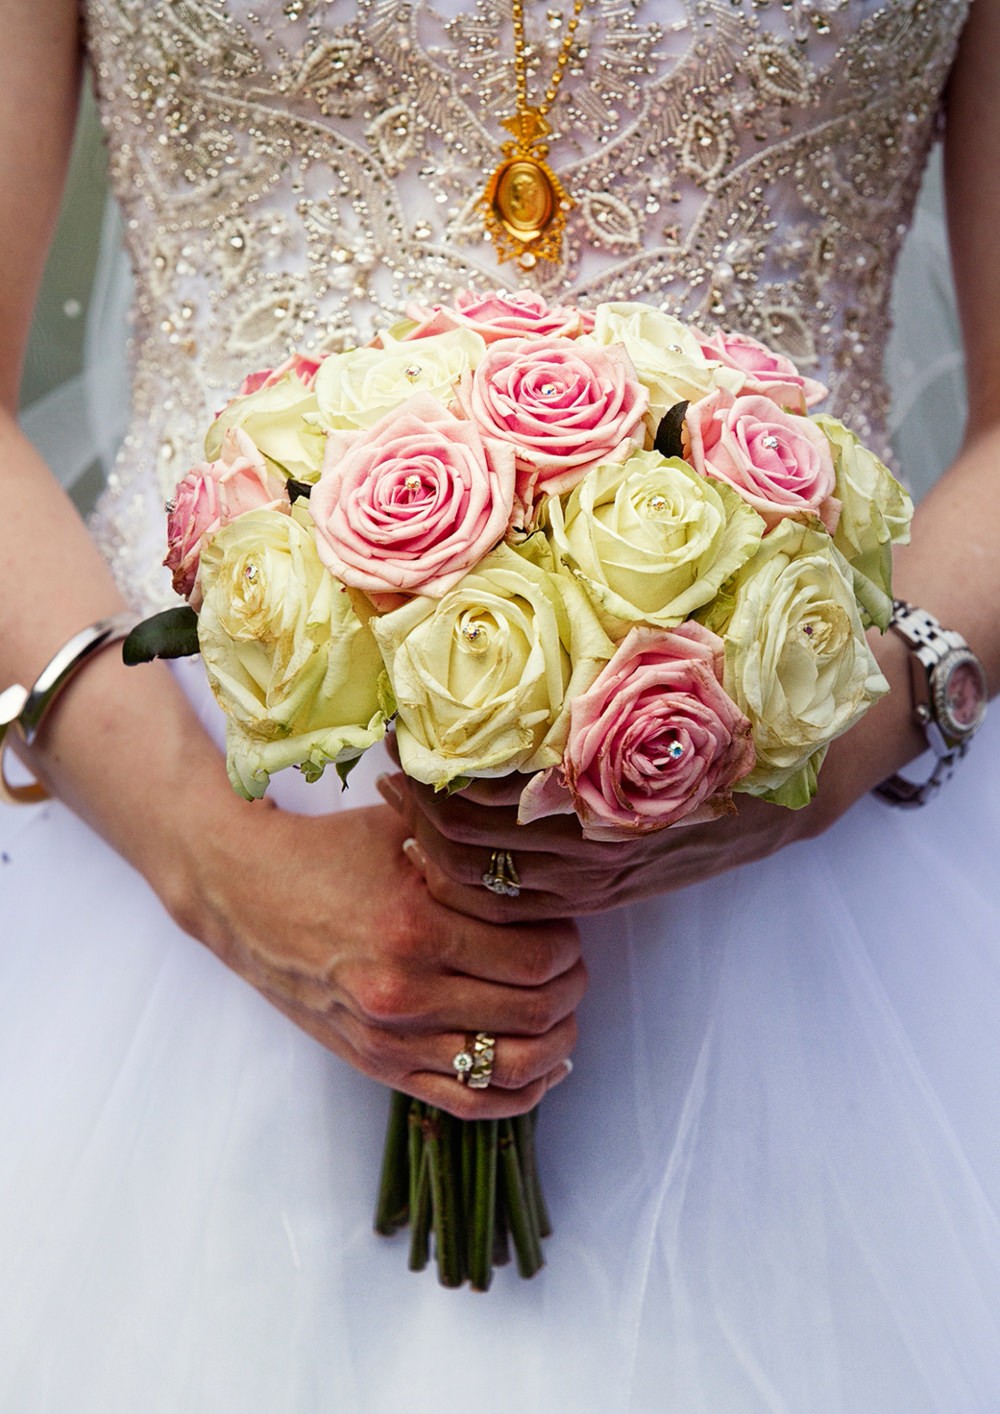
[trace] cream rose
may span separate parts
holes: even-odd
[[[440,600],[417,598],[372,622],[397,704],[396,736],[402,767],[409,776],[440,789],[465,776],[493,776],[557,764],[567,729],[567,699],[586,689],[613,650],[584,594],[570,577],[552,574],[503,545],[497,548]]]
[[[318,778],[327,764],[352,761],[385,734],[386,716],[380,694],[381,660],[369,627],[356,613],[348,593],[333,579],[318,557],[312,532],[291,516],[270,510],[251,511],[221,529],[202,553],[200,574],[203,602],[198,622],[199,642],[212,690],[227,714],[227,766],[234,788],[247,799],[262,796],[272,773],[290,765],[299,766],[310,779]]]
[[[580,341],[604,345],[623,344],[631,360],[637,377],[649,394],[647,422],[654,435],[662,417],[678,402],[699,400],[721,386],[735,393],[744,381],[742,373],[717,359],[707,359],[695,331],[675,317],[641,303],[620,302],[598,305],[592,333]]]
[[[285,373],[274,381],[267,381],[254,391],[239,395],[231,400],[211,425],[204,443],[209,461],[220,459],[225,434],[232,428],[241,428],[265,457],[284,477],[313,483],[319,476],[325,445],[324,433],[315,424],[317,405],[314,392],[304,384],[296,371],[297,365],[290,362]]]
[[[825,435],[832,451],[836,478],[836,494],[841,503],[841,512],[833,541],[850,565],[854,576],[855,593],[866,621],[886,629],[891,615],[892,545],[908,542],[913,506],[910,496],[879,459],[871,452],[840,422],[826,415],[817,415],[812,419]]]
[[[454,400],[456,382],[463,374],[476,367],[487,349],[482,336],[466,328],[456,328],[416,341],[402,341],[389,332],[383,333],[378,345],[327,356],[320,368],[314,384],[321,424],[328,429],[349,429],[370,427],[418,392],[426,392],[445,405]]]
[[[724,596],[720,596],[706,620],[725,640],[724,687],[751,722],[758,764],[737,788],[795,808],[807,804],[816,789],[816,776],[829,743],[851,727],[888,688],[869,647],[854,595],[850,568],[823,530],[787,520],[773,530]]]
[[[755,551],[765,528],[762,520],[729,485],[700,476],[680,458],[665,459],[656,452],[637,452],[623,463],[598,466],[565,498],[545,501],[546,533],[560,562],[582,582],[610,636],[619,640],[631,624],[642,622],[664,628],[677,626],[712,599],[723,582]]]

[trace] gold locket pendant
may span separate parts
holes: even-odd
[[[548,149],[542,140],[552,129],[542,114],[529,108],[506,119],[502,125],[513,134],[514,140],[502,145],[503,159],[489,179],[480,203],[486,227],[491,236],[500,262],[515,258],[524,270],[532,268],[539,259],[559,261],[567,214],[574,204],[546,160]]]

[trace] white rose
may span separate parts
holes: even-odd
[[[213,462],[221,457],[224,437],[229,428],[241,428],[257,448],[285,477],[312,483],[318,479],[325,450],[325,435],[316,424],[317,403],[314,392],[305,386],[295,372],[289,371],[284,377],[253,392],[234,397],[214,421],[208,431],[205,444],[208,459]]]
[[[833,456],[836,479],[835,493],[842,505],[833,541],[851,566],[856,596],[867,621],[885,630],[891,615],[892,547],[894,543],[908,543],[913,506],[910,496],[879,459],[862,444],[842,423],[826,415],[816,415],[812,419],[826,435]]]
[[[201,555],[200,580],[204,598],[198,621],[199,642],[212,690],[227,714],[227,766],[234,788],[248,799],[262,796],[272,772],[297,765],[312,780],[332,761],[344,765],[384,736],[386,717],[380,686],[382,663],[370,629],[354,609],[349,595],[320,562],[312,533],[291,516],[270,509],[248,512],[221,528]]]
[[[623,344],[634,366],[637,377],[649,393],[648,425],[654,435],[662,417],[679,401],[698,401],[720,386],[737,393],[745,378],[740,371],[705,357],[697,335],[677,318],[642,303],[621,302],[598,305],[593,332],[579,341],[592,341],[602,345]]]
[[[440,599],[418,598],[372,622],[398,709],[396,736],[402,767],[409,776],[440,789],[465,776],[496,776],[516,770],[527,771],[558,764],[568,725],[568,700],[587,688],[613,651],[584,593],[569,576],[555,574],[501,545]]]
[[[369,427],[418,392],[425,391],[447,406],[454,398],[456,381],[466,372],[476,367],[487,347],[481,336],[463,327],[421,339],[398,341],[390,332],[381,335],[381,347],[366,347],[328,356],[321,365],[314,384],[321,424],[328,429],[349,429]]]
[[[765,527],[762,520],[733,489],[725,483],[700,476],[680,458],[665,459],[656,452],[638,452],[621,464],[603,464],[591,472],[567,497],[546,499],[547,535],[559,560],[583,583],[610,635],[617,640],[636,622],[669,629],[682,623],[713,598],[724,581],[755,551]]]
[[[706,616],[708,626],[721,633],[725,642],[724,688],[751,721],[757,756],[755,768],[736,788],[795,807],[807,804],[816,790],[816,776],[830,741],[849,729],[888,688],[869,647],[855,598],[850,568],[823,530],[786,519],[763,540],[757,554],[746,564]]]

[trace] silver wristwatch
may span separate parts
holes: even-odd
[[[982,723],[987,710],[988,692],[983,665],[959,633],[944,629],[930,613],[895,599],[889,627],[898,633],[911,648],[910,663],[915,719],[924,731],[929,746],[937,758],[932,774],[925,782],[913,782],[896,773],[875,788],[875,793],[891,803],[906,807],[922,806],[949,776],[968,749],[971,739]]]

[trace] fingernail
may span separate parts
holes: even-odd
[[[426,855],[415,838],[409,837],[402,843],[402,851],[407,858],[421,874],[425,875],[428,862]]]
[[[376,786],[385,801],[398,813],[402,813],[403,799],[391,776],[387,773],[383,773],[376,778]]]
[[[550,1075],[548,1084],[548,1088],[550,1089],[560,1084],[569,1077],[573,1070],[573,1062],[567,1057],[563,1062],[561,1068]]]

